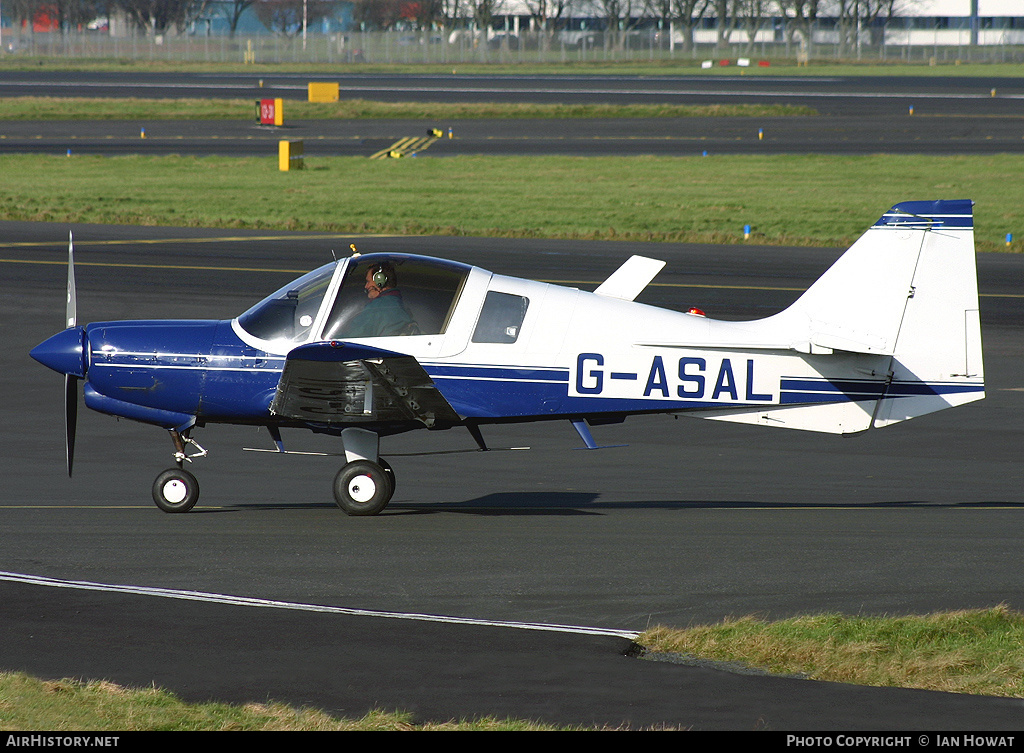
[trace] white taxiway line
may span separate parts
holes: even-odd
[[[638,632],[592,627],[488,620],[424,614],[381,611],[279,601],[194,591],[97,583],[52,578],[0,571],[0,580],[39,586],[150,596],[242,606],[271,608],[313,612],[477,626],[486,626],[588,635],[619,637],[632,640],[639,636]]]

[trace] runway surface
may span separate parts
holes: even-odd
[[[1020,729],[1022,701],[744,676],[717,667],[664,664],[627,657],[628,635],[654,624],[687,625],[747,614],[775,617],[811,612],[901,614],[1024,602],[1017,564],[1021,532],[1021,439],[1024,266],[1016,255],[982,255],[979,262],[988,395],[984,401],[847,439],[655,416],[595,430],[599,443],[628,445],[590,453],[565,422],[498,427],[485,431],[490,446],[532,448],[479,453],[466,432],[414,433],[386,439],[381,450],[398,472],[398,492],[385,514],[367,521],[343,516],[329,497],[337,458],[273,457],[241,449],[272,446],[268,436],[251,429],[212,426],[197,435],[212,454],[194,465],[204,492],[192,515],[165,516],[148,499],[151,481],[170,461],[171,445],[163,431],[86,412],[80,416],[75,477],[64,475],[60,378],[28,359],[27,351],[62,325],[67,225],[0,222],[0,321],[5,323],[4,394],[15,396],[6,415],[5,496],[0,505],[0,579],[0,666],[47,676],[101,677],[134,685],[160,684],[191,699],[281,700],[354,716],[376,707],[410,709],[422,720],[505,714],[563,724],[668,725],[695,729],[852,730]],[[79,318],[230,317],[355,239],[339,236],[160,228],[77,226]],[[414,251],[591,289],[631,253],[654,255],[670,263],[642,301],[679,308],[697,305],[724,319],[761,316],[784,307],[836,258],[835,250],[434,238],[359,238],[360,250]],[[293,433],[290,449],[338,451],[329,440]],[[484,622],[569,627],[556,632]],[[248,598],[245,604],[180,591]],[[416,615],[479,621],[446,624]]]
[[[186,110],[177,121],[4,121],[0,126],[0,153],[121,154],[276,155],[278,140],[303,139],[306,156],[369,156],[438,127],[445,136],[415,151],[418,156],[571,154],[580,156],[653,154],[660,155],[823,153],[846,154],[886,153],[961,154],[1019,153],[1024,150],[1024,79],[939,77],[631,76],[422,76],[282,74],[152,74],[32,72],[0,71],[0,97],[29,95],[62,97],[81,96],[169,98],[207,97],[243,100],[237,120],[191,121]],[[390,101],[505,102],[640,104],[787,104],[814,108],[814,116],[547,120],[336,120],[298,121],[289,116],[289,102],[306,98],[308,82],[325,78],[338,81],[342,97]],[[255,116],[256,99],[284,98],[284,126],[258,126]]]
[[[909,103],[928,104],[922,109],[948,113],[984,111],[1017,115],[1024,95],[1024,80],[1016,77],[913,76],[854,76],[712,75],[690,70],[683,74],[651,76],[619,75],[558,75],[330,73],[143,73],[128,71],[0,71],[0,96],[191,98],[247,98],[251,96],[307,99],[309,81],[338,82],[341,99],[357,98],[388,101],[472,101],[576,103],[645,103],[772,102],[808,104],[827,115],[885,113]]]

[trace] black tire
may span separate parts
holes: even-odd
[[[347,464],[339,472],[334,481],[334,493],[336,504],[350,516],[364,516],[377,515],[386,507],[393,493],[393,484],[387,472],[378,464],[364,460],[358,460]]]
[[[389,499],[393,496],[396,489],[396,479],[394,471],[390,464],[383,458],[378,458],[378,463],[388,477],[391,485],[391,491],[389,495]]]
[[[187,512],[193,508],[199,497],[199,484],[194,475],[182,469],[174,468],[165,471],[158,476],[153,485],[152,493],[154,501],[161,510],[168,513],[180,513]]]

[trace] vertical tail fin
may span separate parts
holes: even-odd
[[[747,407],[706,412],[707,418],[835,433],[849,433],[884,426],[985,397],[972,210],[970,200],[899,203],[880,218],[842,257],[791,306],[779,314],[751,324],[761,328],[762,339],[805,354],[799,361],[787,358],[781,378],[779,407]]]
[[[912,232],[921,238],[921,246],[911,288],[893,352],[891,381],[875,415],[874,426],[883,426],[952,406],[984,398],[984,376],[974,240],[972,204],[968,200],[902,203],[892,209],[900,214],[883,217],[891,233]]]
[[[788,310],[779,316],[789,322],[802,321],[806,327],[807,352],[845,351],[890,357],[888,381],[872,412],[871,426],[883,426],[984,397],[984,385],[972,205],[969,200],[900,203],[891,208]]]

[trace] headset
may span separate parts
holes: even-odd
[[[382,266],[378,266],[376,270],[372,274],[371,279],[374,285],[379,289],[383,289],[387,287],[391,284],[391,279],[387,272]]]

